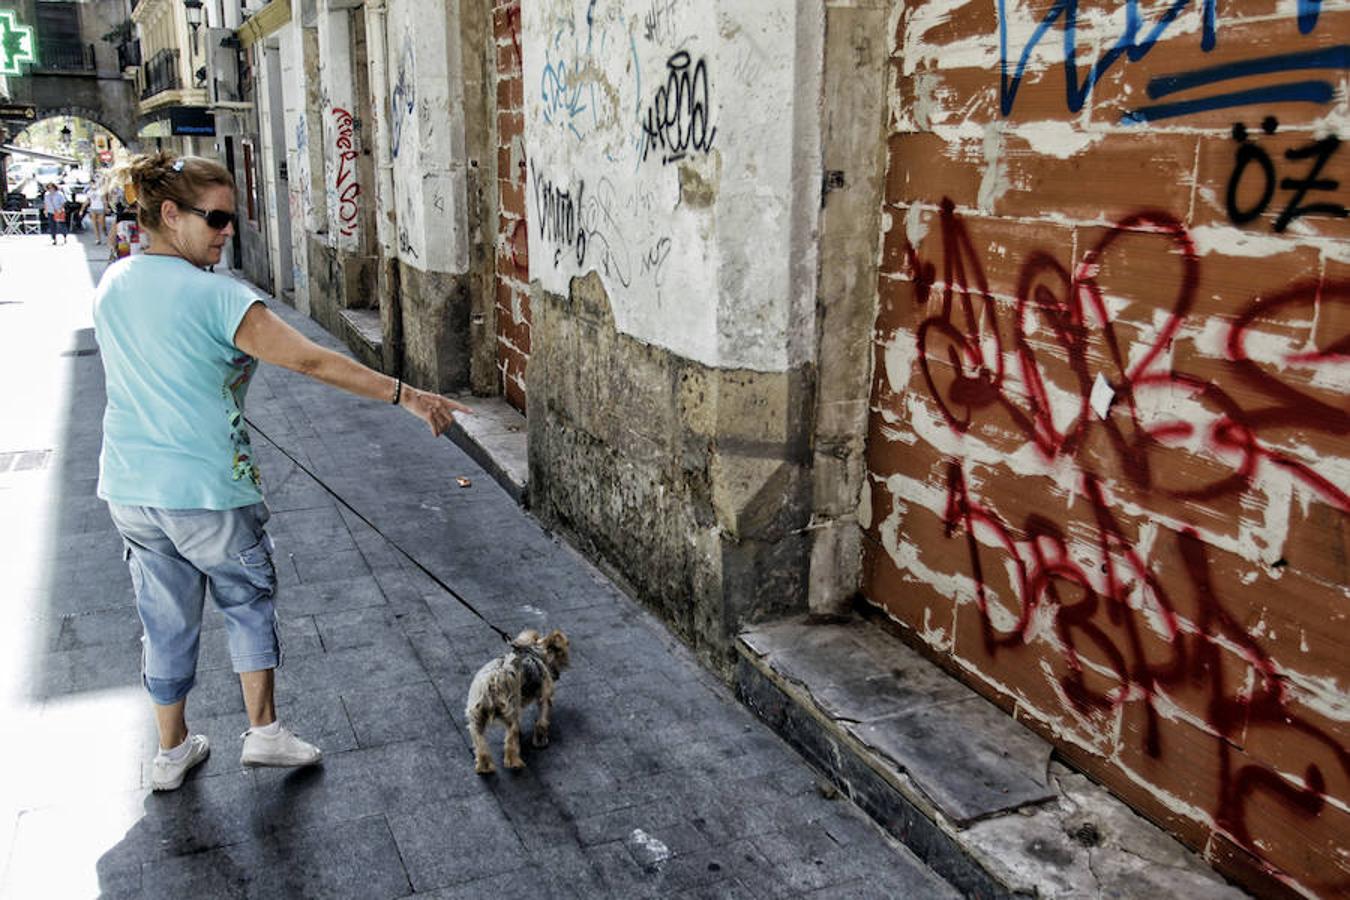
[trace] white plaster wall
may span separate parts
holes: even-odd
[[[290,275],[281,271],[282,262],[280,253],[282,205],[289,203],[288,198],[278,196],[280,187],[276,174],[276,155],[278,151],[273,139],[274,129],[274,116],[282,115],[283,111],[280,107],[281,90],[276,78],[269,77],[272,55],[277,51],[269,48],[269,42],[255,45],[256,72],[255,93],[257,100],[259,138],[257,168],[261,189],[262,218],[269,252],[269,262],[274,293],[280,296]]]
[[[421,0],[388,0],[387,41],[388,128],[397,226],[397,253],[406,264],[420,269],[464,273],[469,265],[465,155],[460,92],[451,86],[450,72],[459,70],[457,28],[447,26],[456,21],[457,4],[428,4]]]
[[[813,358],[816,238],[820,183],[819,109],[823,6],[818,0],[542,0],[522,5],[530,277],[550,291],[566,295],[571,277],[595,270],[605,283],[619,331],[708,365],[778,372]],[[653,140],[645,127],[661,93],[671,97],[684,92],[683,112]]]
[[[389,125],[389,103],[387,19],[388,8],[385,0],[368,0],[363,6],[367,42],[370,48],[367,56],[369,83],[372,100],[369,107],[372,120],[370,133],[373,139],[375,156],[375,214],[376,235],[382,256],[393,257],[396,252],[396,228]]]
[[[352,120],[360,115],[355,106],[354,75],[351,47],[351,13],[347,8],[328,10],[326,0],[318,20],[323,152],[328,236],[330,246],[353,252],[360,247],[362,218],[359,207],[368,200],[363,197],[358,168],[360,150],[359,131]]]
[[[278,33],[281,57],[281,71],[286,159],[288,166],[288,197],[291,227],[284,238],[292,243],[292,272],[296,308],[307,315],[310,309],[308,268],[308,256],[305,245],[306,225],[312,216],[313,198],[309,195],[311,179],[305,109],[302,27],[293,22],[282,27]]]

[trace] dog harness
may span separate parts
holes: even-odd
[[[513,654],[518,663],[518,667],[521,674],[521,690],[522,698],[528,700],[538,696],[541,692],[545,671],[556,681],[560,674],[537,650],[529,646],[513,646]]]

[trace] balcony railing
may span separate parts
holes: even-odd
[[[76,72],[96,72],[96,64],[93,44],[59,41],[44,41],[39,43],[38,54],[38,68],[53,71]]]
[[[143,75],[143,87],[140,99],[145,99],[165,91],[182,88],[179,66],[179,50],[175,48],[167,48],[159,51],[142,67]]]
[[[116,47],[119,71],[127,68],[140,66],[142,62],[140,50],[140,40],[131,40],[120,44]]]

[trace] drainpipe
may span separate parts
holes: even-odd
[[[400,271],[396,245],[396,206],[393,179],[392,151],[389,137],[387,9],[385,0],[367,0],[364,9],[367,43],[367,58],[371,96],[372,131],[375,145],[376,230],[388,304],[388,315],[384,323],[387,332],[386,339],[393,345],[392,364],[398,377],[404,376],[404,350]]]
[[[373,129],[376,159],[377,235],[381,248],[388,254],[395,249],[394,199],[392,154],[389,136],[387,49],[387,8],[384,0],[369,0],[364,7],[366,25],[367,47],[372,116],[375,120]]]

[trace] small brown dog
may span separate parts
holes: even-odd
[[[534,747],[547,747],[550,715],[556,679],[570,663],[568,638],[558,629],[543,637],[534,629],[526,629],[515,638],[506,654],[485,664],[475,675],[470,686],[465,714],[474,748],[476,773],[491,774],[495,769],[484,734],[487,727],[495,718],[506,724],[503,763],[509,769],[524,768],[519,742],[523,709],[530,703],[537,701],[539,706],[533,737]]]

